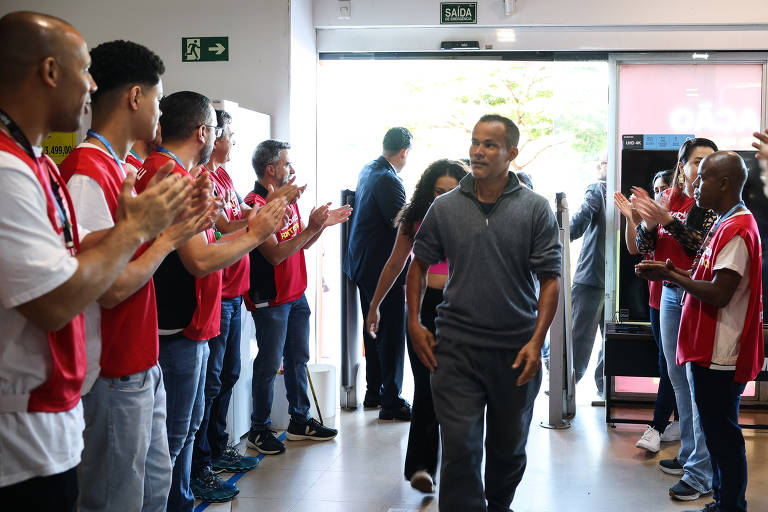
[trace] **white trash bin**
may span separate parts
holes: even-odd
[[[308,367],[312,381],[324,422],[329,425],[334,425],[329,420],[334,418],[336,413],[336,400],[337,396],[336,375],[336,367],[328,364],[310,364]],[[308,391],[310,403],[310,415],[319,420],[319,417],[312,394],[311,387]]]
[[[333,425],[330,421],[336,416],[336,366],[325,364],[310,364],[308,367],[322,415],[325,424]],[[275,376],[273,402],[271,416],[273,430],[287,430],[290,420],[285,385],[284,374],[281,373]],[[310,404],[310,416],[319,420],[319,417],[311,389],[308,385],[308,397]]]

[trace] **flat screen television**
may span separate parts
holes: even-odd
[[[649,296],[647,282],[636,277],[633,266],[642,259],[640,255],[630,255],[624,242],[625,236],[625,224],[622,220],[619,244],[617,296],[618,300],[618,321],[627,322],[649,322]],[[660,170],[674,169],[678,152],[674,150],[643,150],[623,149],[621,158],[620,191],[628,197],[632,186],[641,186],[650,191],[652,177]],[[762,285],[764,312],[767,303],[766,296],[768,289],[768,252],[766,248],[768,241],[768,199],[765,195],[760,177],[760,172],[754,151],[736,151],[747,163],[749,174],[743,197],[747,206],[754,214],[760,233],[763,249],[762,258],[763,281]]]

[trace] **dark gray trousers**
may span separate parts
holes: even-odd
[[[494,349],[480,348],[440,338],[435,351],[438,365],[432,376],[431,384],[435,411],[440,424],[443,450],[440,481],[439,508],[440,512],[495,512],[508,511],[516,489],[523,476],[526,464],[525,448],[535,399],[541,385],[541,370],[529,384],[518,387],[515,382],[521,371],[510,368],[519,352],[515,349]],[[480,475],[485,440],[485,483]]]
[[[572,302],[572,314],[573,364],[577,384],[586,372],[592,352],[598,326],[603,334],[604,301],[605,293],[604,288],[577,283],[572,286],[571,298]],[[603,395],[603,358],[601,349],[594,375],[595,381],[599,394]]]

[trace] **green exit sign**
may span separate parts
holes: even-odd
[[[228,37],[182,37],[182,62],[226,61],[229,61],[229,56]]]
[[[477,24],[477,2],[441,2],[440,7],[440,24]]]

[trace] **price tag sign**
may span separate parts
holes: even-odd
[[[53,132],[42,143],[43,152],[47,155],[58,165],[69,155],[76,145],[77,132]]]

